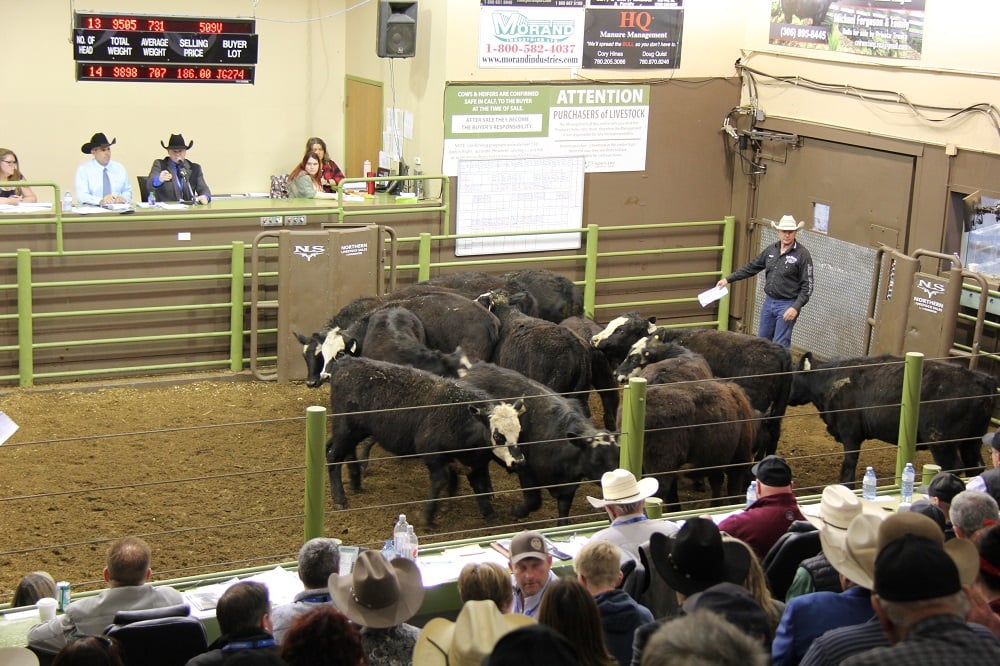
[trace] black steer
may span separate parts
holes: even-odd
[[[827,426],[827,430],[845,449],[839,480],[847,485],[855,481],[860,447],[866,439],[877,439],[894,444],[898,443],[899,426],[904,366],[904,358],[888,355],[838,360],[824,363],[815,361],[808,352],[801,359],[794,377],[790,401],[793,406],[813,402]],[[929,446],[935,462],[944,470],[960,470],[971,476],[982,472],[981,437],[988,429],[996,398],[997,380],[990,375],[940,361],[926,361],[923,365],[917,443]]]

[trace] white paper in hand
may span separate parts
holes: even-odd
[[[18,430],[19,426],[8,416],[4,412],[0,411],[0,446],[5,442]]]
[[[719,300],[728,294],[728,287],[718,287],[716,286],[699,294],[698,297],[700,303],[703,308],[714,302]]]

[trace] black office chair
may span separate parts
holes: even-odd
[[[797,569],[802,561],[821,552],[819,533],[808,521],[796,521],[789,530],[779,538],[768,552],[762,562],[762,566],[769,584],[773,598],[783,601],[792,582]]]
[[[114,623],[105,630],[105,635],[115,638],[123,646],[125,666],[184,666],[189,659],[206,651],[208,647],[206,632],[198,619],[190,615],[190,607],[184,604],[174,606],[138,611],[119,611],[114,618]]]
[[[145,202],[148,200],[149,189],[148,184],[149,176],[136,176],[140,195],[140,201]]]

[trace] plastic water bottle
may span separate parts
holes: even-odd
[[[746,506],[748,507],[754,503],[757,499],[756,485],[756,481],[751,481],[747,489],[746,494]]]
[[[409,524],[407,523],[405,514],[400,514],[393,530],[393,541],[396,557],[408,557],[409,550],[408,547],[408,532]]]
[[[62,203],[62,212],[70,212],[72,209],[72,193],[68,190],[63,194]]]
[[[150,207],[155,207],[156,201],[155,193],[152,190],[148,192],[147,202]]]
[[[877,489],[877,478],[872,466],[868,466],[863,479],[863,491],[862,495],[864,499],[873,501],[876,499]]]
[[[912,463],[907,463],[902,473],[901,492],[901,503],[912,503],[913,498],[915,475],[915,471]]]
[[[408,525],[407,532],[407,543],[408,549],[407,558],[413,561],[416,561],[418,554],[418,539],[415,533],[413,525]]]
[[[417,199],[425,199],[425,181],[421,180],[415,180],[411,182],[413,183],[412,191],[415,195]],[[413,176],[423,176],[422,165],[422,161],[420,157],[415,157],[414,160]]]
[[[385,561],[390,561],[396,557],[395,549],[394,544],[392,539],[388,539],[385,543],[381,551],[382,556],[387,560]]]

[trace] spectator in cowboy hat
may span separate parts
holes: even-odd
[[[871,619],[874,613],[870,600],[878,527],[887,514],[878,506],[859,498],[844,486],[839,484],[824,487],[818,516],[806,517],[818,528],[823,552],[840,577],[842,593],[822,591],[796,597],[788,601],[772,646],[772,663],[776,666],[795,665],[799,663],[813,641],[830,629],[862,623]]]
[[[185,159],[187,152],[193,145],[193,141],[186,143],[182,134],[171,134],[166,144],[161,141],[161,146],[167,150],[167,156],[154,160],[148,176],[148,187],[154,192],[158,201],[194,201],[200,204],[208,204],[211,199],[211,191],[205,180],[201,165]]]
[[[754,259],[728,276],[718,281],[717,287],[722,288],[733,282],[754,276],[763,270],[765,274],[764,292],[766,296],[760,315],[759,337],[767,338],[785,347],[790,347],[793,327],[803,306],[808,302],[813,290],[813,265],[810,253],[805,247],[796,241],[796,233],[805,223],[797,222],[792,215],[784,215],[777,224],[771,222],[772,228],[778,231],[779,240],[766,248]]]
[[[960,538],[975,540],[976,535],[980,530],[994,525],[1000,522],[1000,510],[996,501],[991,495],[970,490],[962,492],[955,496],[952,502],[950,511],[956,536]]]
[[[109,141],[104,133],[98,132],[80,147],[82,152],[93,157],[77,167],[75,178],[75,189],[76,201],[81,204],[100,205],[116,203],[131,203],[133,196],[128,172],[122,164],[111,160],[111,146],[116,143],[116,138]]]
[[[967,486],[968,490],[983,492],[992,496],[1000,504],[1000,429],[983,436],[982,441],[990,448],[991,460],[993,468],[971,479]]]
[[[525,531],[516,535],[511,541],[509,552],[509,566],[513,576],[514,605],[513,612],[522,613],[530,617],[536,617],[538,612],[542,597],[546,589],[558,577],[551,571],[552,557],[548,550],[545,539],[539,532]]]
[[[503,615],[491,600],[474,600],[465,602],[455,622],[442,618],[433,618],[423,627],[413,653],[413,662],[422,666],[479,666],[485,657],[491,654],[496,643],[504,635],[517,628],[534,624],[534,620],[522,614]]]
[[[963,539],[953,539],[945,544],[939,530],[924,516],[906,511],[886,519],[879,528],[878,553],[875,560],[873,606],[883,629],[893,647],[877,648],[844,660],[844,665],[855,666],[930,663],[946,663],[949,659],[966,665],[1000,663],[1000,643],[993,637],[985,639],[971,630],[965,621],[970,605],[962,585],[979,571],[979,557],[974,545]]]
[[[950,472],[938,472],[927,485],[918,488],[918,492],[927,495],[929,501],[940,509],[944,514],[946,525],[951,526],[950,509],[951,503],[955,496],[966,489],[966,484],[956,475]]]
[[[762,561],[781,535],[785,533],[793,521],[805,519],[800,510],[793,491],[792,470],[784,459],[775,455],[769,455],[754,465],[751,470],[755,478],[758,499],[744,511],[728,517],[719,524],[719,529],[747,543]]]
[[[362,627],[361,638],[369,666],[392,666],[411,663],[413,650],[420,630],[404,622],[416,614],[422,604],[424,596],[421,574],[415,563],[407,559],[397,558],[390,563],[379,552],[363,551],[358,557],[352,573],[343,575],[334,574],[329,577],[329,587],[333,605],[351,620]]]
[[[688,597],[722,582],[742,584],[750,568],[750,551],[742,544],[736,541],[724,541],[718,527],[708,518],[694,517],[687,520],[675,536],[671,537],[656,533],[650,539],[650,551],[657,572],[675,592],[679,604],[683,604]],[[667,618],[661,618],[638,628],[635,632],[632,663],[639,663],[647,642],[651,636]]]
[[[601,480],[602,498],[587,496],[588,502],[595,508],[603,508],[607,513],[611,522],[610,526],[597,532],[591,537],[591,541],[608,541],[616,545],[633,560],[640,560],[639,547],[648,542],[653,533],[660,533],[669,536],[679,531],[677,525],[667,520],[648,520],[644,513],[645,499],[654,495],[658,489],[658,481],[654,478],[644,478],[638,481],[632,473],[627,470],[619,468],[603,474]]]
[[[579,666],[580,662],[571,643],[558,632],[550,627],[539,624],[532,624],[509,632],[498,640],[490,657],[482,662],[484,666]]]

